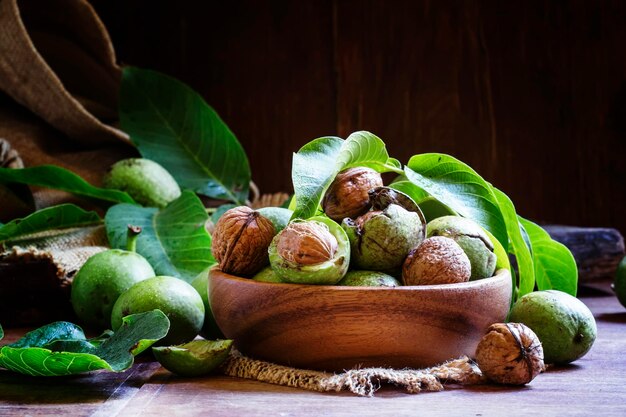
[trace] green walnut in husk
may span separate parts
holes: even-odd
[[[162,208],[182,195],[180,188],[176,181],[168,171],[156,162],[147,159],[137,158],[132,158],[119,161],[111,166],[110,170],[105,176],[103,180],[103,184],[106,188],[115,189],[127,192],[139,203],[145,206]]]
[[[495,271],[497,258],[494,252],[494,246],[490,239],[480,226],[472,220],[458,216],[443,216],[429,222],[427,226],[427,237],[442,236],[453,239],[463,250],[469,259],[471,266],[471,275],[470,279],[474,280],[493,276]]]
[[[339,223],[345,218],[355,218],[367,212],[371,206],[371,202],[368,192],[372,189],[383,185],[382,177],[379,173],[369,168],[361,167],[356,167],[347,169],[339,173],[329,187],[322,202],[323,210],[327,216]]]
[[[345,233],[339,225],[326,217],[319,216],[306,220],[294,220],[288,226],[275,236],[269,248],[269,257],[272,270],[286,282],[304,284],[322,284],[333,285],[340,281],[346,273],[350,262],[350,248],[348,239]]]
[[[392,276],[379,271],[368,271],[357,270],[353,271],[349,271],[337,285],[342,286],[362,286],[385,287],[396,287],[401,285],[399,281]]]
[[[103,329],[109,326],[112,309],[118,298],[133,285],[138,282],[155,276],[154,270],[145,258],[135,252],[137,236],[141,231],[140,227],[128,226],[127,250],[112,249],[98,253],[90,257],[80,269],[73,279],[71,290],[71,302],[76,315],[86,324]]]
[[[542,344],[546,363],[566,364],[581,358],[590,350],[597,337],[597,328],[594,316],[584,303],[572,295],[556,290],[546,290],[529,293],[518,299],[511,309],[508,320],[525,324],[535,332]]]
[[[345,218],[342,225],[350,240],[351,252],[354,268],[368,270],[383,271],[392,273],[398,271],[411,249],[417,246],[424,238],[425,229],[423,220],[418,213],[409,211],[396,204],[390,204],[383,210],[370,211],[354,220]]]
[[[281,278],[271,267],[272,266],[267,266],[260,271],[252,277],[253,280],[261,282],[280,283],[285,282]]]

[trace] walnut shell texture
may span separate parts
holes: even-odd
[[[324,211],[327,216],[339,223],[346,217],[355,218],[365,213],[370,209],[371,205],[370,197],[368,192],[372,189],[383,185],[382,177],[379,173],[369,168],[359,167],[347,169],[339,173],[327,191],[322,202]]]
[[[313,265],[328,261],[333,258],[338,246],[337,240],[328,229],[325,225],[312,222],[295,222],[288,225],[281,233],[277,246],[277,250],[281,257],[289,261],[302,265]]]
[[[438,236],[425,239],[420,245],[409,253],[403,265],[402,278],[405,285],[426,285],[465,282],[469,280],[471,273],[471,265],[468,257],[459,245],[453,239]]]
[[[221,216],[215,225],[212,237],[212,253],[222,271],[233,275],[248,276],[255,274],[265,266],[269,264],[268,249],[276,230],[270,220],[246,206],[241,206],[230,209]]]
[[[542,345],[535,333],[528,327],[520,323],[497,323],[490,326],[478,345],[476,352],[476,361],[483,374],[493,381],[501,384],[522,385],[527,384],[545,369]]]

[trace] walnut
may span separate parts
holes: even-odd
[[[230,274],[246,276],[254,275],[265,266],[269,264],[268,249],[276,230],[270,220],[246,206],[241,206],[230,209],[221,216],[216,223],[212,237],[212,253],[222,271]]]
[[[315,265],[332,259],[337,249],[338,244],[337,240],[324,224],[313,222],[293,222],[286,227],[281,233],[281,237],[277,243],[277,253],[284,259],[302,265]]]
[[[476,352],[476,361],[483,374],[493,381],[502,384],[522,385],[527,384],[545,369],[542,345],[535,333],[528,327],[520,323],[497,323],[490,326],[478,345]]]
[[[325,214],[332,219],[339,223],[346,217],[355,218],[367,212],[371,206],[370,197],[368,192],[372,189],[383,185],[382,176],[372,169],[361,167],[347,169],[339,173],[331,184],[325,195],[322,203]]]
[[[403,265],[402,278],[405,285],[426,285],[465,282],[469,280],[471,273],[471,265],[467,256],[460,246],[452,239],[438,236],[425,239],[419,246],[411,251],[407,257]]]
[[[271,267],[276,274],[285,282],[301,284],[320,284],[334,285],[341,280],[346,273],[350,263],[350,244],[345,232],[337,223],[324,216],[319,216],[304,220],[294,220],[275,236],[268,250]]]

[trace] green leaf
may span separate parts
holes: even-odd
[[[20,169],[0,168],[0,182],[5,183],[14,183],[41,186],[42,187],[65,191],[80,196],[92,198],[116,203],[120,202],[134,204],[135,202],[126,192],[95,187],[76,174],[70,171],[60,167],[52,165],[42,165],[33,167]]]
[[[472,219],[491,232],[504,247],[508,248],[507,228],[497,200],[489,184],[469,166],[449,155],[433,153],[414,155],[405,168],[405,175],[411,182],[424,190],[460,215]]]
[[[75,324],[63,321],[58,321],[39,328],[28,333],[16,342],[9,346],[16,348],[41,347],[44,346],[56,340],[84,340],[85,336],[83,330]]]
[[[487,230],[483,229],[488,236],[492,242],[494,246],[494,253],[497,257],[496,266],[496,270],[501,269],[506,269],[510,271],[512,270],[509,258],[507,252],[498,240]],[[513,286],[515,286],[517,282],[513,281]]]
[[[99,345],[93,353],[107,362],[114,371],[121,371],[129,368],[133,362],[133,356],[138,355],[160,339],[166,336],[170,327],[170,322],[166,315],[160,310],[153,310],[148,312],[131,315],[123,318],[121,327],[111,336]]]
[[[515,256],[518,268],[518,298],[533,291],[535,286],[535,274],[532,255],[529,248],[524,239],[522,232],[514,206],[510,199],[501,191],[492,186],[494,193],[498,201],[503,216],[506,222],[509,240],[508,252]]]
[[[16,219],[0,227],[0,242],[30,234],[48,230],[59,229],[74,227],[81,227],[100,223],[103,220],[94,212],[88,212],[72,204],[64,204],[42,209],[22,219]]]
[[[132,366],[135,355],[141,352],[166,335],[169,329],[169,319],[160,309],[147,312],[124,317],[122,326],[112,335],[109,331],[106,336],[87,341],[81,328],[69,322],[56,322],[40,328],[27,334],[17,342],[0,348],[0,367],[24,374],[35,376],[56,376],[78,374],[103,369],[120,373]]]
[[[404,193],[411,197],[419,206],[427,222],[429,222],[436,218],[448,215],[459,215],[456,212],[422,189],[408,180],[404,180],[391,183],[388,187],[395,189]]]
[[[290,221],[293,211],[286,208],[278,207],[266,207],[255,210],[263,216],[272,222],[276,233],[277,233],[284,229]]]
[[[0,340],[4,338],[4,332],[2,327],[0,324]]]
[[[223,204],[217,207],[213,213],[211,215],[210,219],[213,224],[217,223],[217,222],[222,215],[227,211],[238,206],[235,204],[227,203],[229,204]]]
[[[532,249],[532,255],[535,274],[538,290],[545,290],[553,289],[562,291],[576,297],[578,277],[578,269],[574,258],[569,249],[560,243],[552,239],[548,233],[542,228],[536,224],[528,220],[519,217],[520,222],[524,228],[530,241]]]
[[[120,118],[121,128],[128,133],[143,157],[156,161],[169,171],[183,188],[188,188],[200,194],[219,199],[224,199],[242,204],[247,200],[251,175],[248,160],[244,150],[234,135],[213,109],[199,95],[186,85],[172,78],[157,72],[130,67],[125,67],[123,73],[120,94]]]
[[[158,275],[165,275],[177,277],[191,283],[196,275],[215,262],[211,252],[211,238],[205,227],[208,217],[204,207],[198,197],[192,191],[183,191],[181,196],[163,209],[146,208],[124,204],[120,204],[110,208],[105,217],[105,223],[110,244],[115,248],[126,248],[127,225],[130,224],[141,227],[142,231],[137,240],[137,252],[146,258]]]
[[[395,159],[389,157],[383,141],[372,133],[364,131],[352,133],[346,140],[336,137],[322,137],[309,142],[293,155],[292,178],[295,194],[295,206],[293,218],[301,218],[305,219],[316,215],[322,198],[324,194],[338,173],[345,169],[361,166],[371,168],[379,172],[391,172],[402,173],[401,164]]]

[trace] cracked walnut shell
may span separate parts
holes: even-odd
[[[259,213],[245,206],[239,206],[226,211],[219,219],[215,225],[212,237],[212,253],[222,271],[226,273],[243,276],[249,276],[253,275],[269,264],[268,248],[275,234],[275,229],[271,221],[264,217]]]
[[[491,380],[500,384],[522,385],[527,384],[545,369],[542,345],[535,333],[528,327],[520,323],[497,323],[490,326],[478,345],[476,352],[476,361],[483,374]]]

